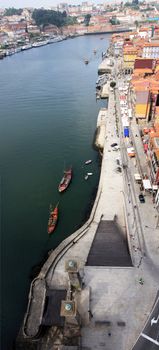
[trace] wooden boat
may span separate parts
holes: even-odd
[[[69,185],[72,178],[72,168],[67,169],[69,170],[64,171],[64,175],[60,183],[58,188],[59,192],[62,192],[66,190]]]
[[[48,223],[48,228],[47,230],[48,234],[51,234],[55,229],[57,223],[58,217],[58,203],[54,209],[53,209],[51,205],[50,208],[50,213]]]
[[[91,161],[93,160],[88,160],[84,162],[86,163],[85,164],[87,165],[93,162]]]

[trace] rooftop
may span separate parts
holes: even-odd
[[[139,58],[135,60],[134,69],[147,69],[151,71],[152,71],[152,70],[154,67],[154,60],[152,59]]]

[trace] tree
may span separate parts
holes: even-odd
[[[4,14],[4,16],[21,15],[23,11],[23,9],[16,9],[13,7],[11,8],[6,8]]]
[[[85,17],[85,18],[84,22],[86,26],[89,26],[90,18],[91,18],[91,14],[87,14]]]
[[[68,15],[66,24],[68,25],[72,25],[77,24],[77,17],[72,16],[74,17],[70,16],[69,16]]]
[[[139,0],[134,0],[134,2],[127,2],[123,5],[126,7],[129,7],[133,9],[138,10],[140,8],[138,4],[138,3],[135,2]]]
[[[116,82],[112,81],[111,83],[110,81],[110,87],[113,88],[116,86]]]
[[[70,23],[71,22],[72,22],[71,18],[68,16],[67,15],[66,11],[62,12],[50,10],[39,9],[35,9],[33,12],[32,17],[35,20],[36,24],[36,25],[45,27],[46,25],[51,24],[52,24],[58,27],[61,27]],[[75,19],[72,21],[75,22]]]
[[[134,5],[138,5],[139,3],[139,1],[137,0],[133,0],[132,3]]]
[[[110,22],[113,26],[114,25],[120,24],[120,22],[117,18],[115,14],[114,16],[112,16],[111,20],[110,18]]]
[[[139,25],[139,23],[136,19],[134,23],[136,27],[137,29]]]

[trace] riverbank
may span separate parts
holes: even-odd
[[[60,42],[67,39],[77,37],[74,35],[62,35],[58,36],[54,36],[44,40],[43,37],[39,38],[38,41],[29,42],[25,45],[12,48],[8,49],[1,50],[0,55],[0,59],[2,59],[8,56],[11,56],[17,53],[35,48],[36,48],[47,45],[52,44],[59,42]]]
[[[122,33],[132,31],[132,29],[126,28],[117,28],[117,29],[106,31],[95,31],[90,32],[86,31],[85,33],[72,33],[65,35],[51,36],[47,38],[47,39],[42,36],[43,37],[39,37],[37,41],[31,41],[22,46],[15,46],[15,45],[9,48],[9,47],[6,49],[0,50],[0,59],[2,59],[6,57],[11,56],[20,52],[43,46],[48,45],[55,43],[60,42],[64,40],[72,39],[80,36],[87,35],[103,35],[108,34],[110,35],[116,33]]]

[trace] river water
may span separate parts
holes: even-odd
[[[77,229],[85,221],[98,185],[100,170],[100,164],[98,154],[92,147],[98,112],[101,107],[105,106],[106,102],[96,102],[95,95],[95,83],[97,79],[97,69],[101,59],[101,53],[108,47],[110,35],[103,35],[103,41],[99,35],[85,36],[30,50],[6,58],[0,62],[0,181],[1,191],[0,195],[1,215],[1,268],[2,284],[1,321],[2,327],[1,350],[12,350],[13,343],[23,318],[27,303],[27,299],[33,268],[42,261],[48,250],[55,248],[61,241]],[[56,230],[52,236],[48,237],[47,231],[48,211],[50,202],[54,206],[59,200],[59,220]],[[63,170],[72,164],[73,169],[73,179],[67,191],[59,195],[57,188],[63,174]],[[84,177],[88,168],[94,175],[85,182]],[[88,159],[93,159],[92,165],[84,166],[84,161]],[[90,59],[89,65],[84,65],[84,58]],[[93,49],[97,49],[97,55],[93,54]]]

